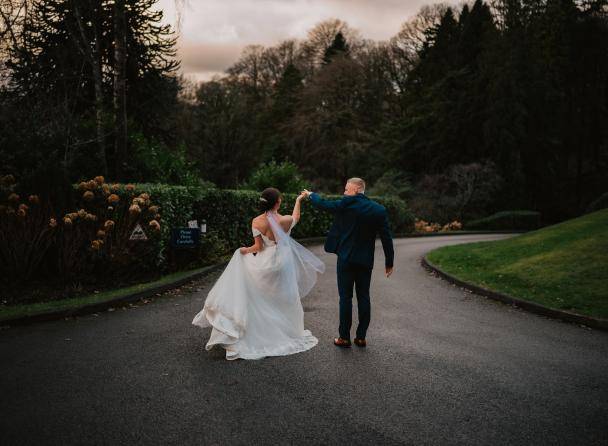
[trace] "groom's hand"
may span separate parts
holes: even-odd
[[[393,267],[386,267],[385,269],[385,273],[387,278],[390,277],[393,272]]]
[[[308,199],[312,193],[313,192],[306,190],[308,189],[304,189],[301,193],[301,194],[305,194],[305,195]]]

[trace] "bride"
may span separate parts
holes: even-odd
[[[317,274],[324,272],[324,263],[290,236],[291,230],[300,219],[300,205],[305,193],[298,195],[291,216],[283,216],[277,212],[281,204],[281,194],[276,188],[268,188],[263,191],[260,198],[261,210],[265,212],[252,220],[253,246],[237,248],[222,274],[209,292],[203,308],[193,319],[192,324],[201,327],[213,327],[206,349],[219,345],[226,350],[226,359],[257,359],[269,356],[281,356],[305,351],[315,346],[318,341],[309,330],[304,329],[304,313],[300,299],[307,295],[316,282]]]

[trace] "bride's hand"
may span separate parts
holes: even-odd
[[[242,247],[239,249],[241,254],[244,255],[248,253],[248,248],[244,247]]]
[[[307,194],[305,192],[301,192],[296,199],[298,201],[300,201],[307,197]]]

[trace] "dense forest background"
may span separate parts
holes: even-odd
[[[59,196],[74,182],[100,174],[113,181],[214,185],[223,188],[258,188],[277,177],[287,189],[304,185],[319,191],[340,192],[346,177],[363,176],[370,185],[370,193],[403,197],[418,216],[442,222],[480,217],[502,209],[538,209],[547,223],[581,214],[590,203],[608,191],[608,8],[606,0],[497,0],[487,3],[480,0],[453,8],[443,4],[423,7],[415,17],[405,21],[399,33],[386,42],[370,41],[339,19],[322,22],[310,30],[306,39],[280,42],[273,47],[249,46],[223,77],[194,85],[179,76],[175,33],[165,24],[153,0],[0,0],[0,174],[14,174],[23,186]]]

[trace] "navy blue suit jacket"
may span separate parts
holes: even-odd
[[[316,208],[334,213],[334,221],[327,235],[325,246],[326,252],[335,253],[341,259],[357,264],[373,267],[376,235],[380,236],[385,256],[385,267],[393,267],[394,253],[391,231],[390,233],[387,213],[384,207],[361,193],[353,196],[345,196],[340,200],[325,200],[315,193],[311,193],[310,198],[312,203]]]

